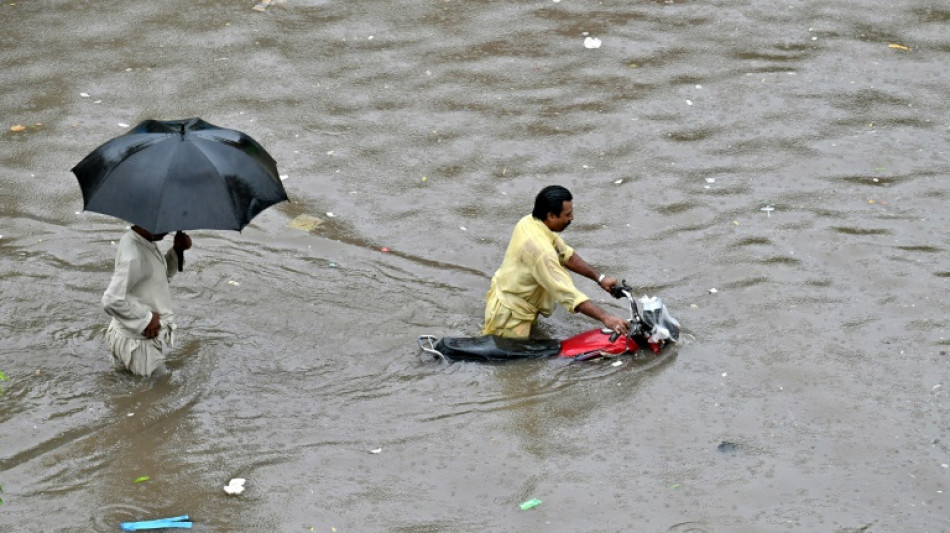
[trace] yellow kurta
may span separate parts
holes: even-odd
[[[485,324],[482,333],[512,338],[528,338],[531,326],[537,319],[538,314],[550,316],[556,303],[560,303],[571,312],[576,312],[577,306],[590,299],[575,287],[568,271],[564,265],[573,254],[573,249],[566,244],[561,237],[552,231],[541,221],[528,214],[520,220],[515,227],[502,264],[493,276],[491,286],[486,296]]]

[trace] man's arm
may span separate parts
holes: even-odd
[[[128,287],[135,284],[135,280],[130,280],[133,271],[139,270],[135,267],[136,260],[121,255],[116,260],[115,269],[109,285],[103,295],[101,302],[106,313],[115,318],[125,327],[133,331],[142,332],[145,337],[149,327],[158,322],[158,313],[153,313],[145,306],[133,299],[128,299]]]
[[[605,276],[602,280],[598,280],[600,276],[594,269],[575,252],[570,257],[565,263],[565,267],[579,275],[586,277],[598,283],[602,289],[609,293],[611,287],[618,284],[618,279]],[[593,318],[598,318],[591,315],[587,315]]]
[[[629,325],[626,320],[614,315],[608,313],[595,304],[591,301],[587,300],[576,307],[576,310],[590,317],[603,323],[605,327],[620,334],[625,335],[629,332]]]
[[[536,264],[534,274],[538,283],[559,302],[569,310],[582,313],[603,323],[605,327],[623,334],[628,333],[628,323],[621,318],[606,312],[594,303],[585,295],[576,289],[570,275],[565,269],[572,259],[562,265],[554,254],[549,254]],[[594,273],[587,264],[583,263],[589,272]],[[571,258],[576,257],[575,253]],[[606,277],[603,281],[607,281]]]

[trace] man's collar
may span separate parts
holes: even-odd
[[[157,247],[157,244],[139,233],[131,226],[127,229],[133,234],[135,239],[141,243]]]
[[[528,215],[533,223],[537,225],[542,231],[545,235],[553,241],[557,238],[557,235],[542,221],[538,219],[532,215]]]

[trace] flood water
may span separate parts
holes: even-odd
[[[950,7],[934,1],[428,0],[394,2],[295,0],[257,12],[252,1],[20,0],[0,4],[0,368],[10,379],[0,383],[0,532],[119,532],[119,523],[188,514],[199,531],[300,532],[944,532],[950,530],[950,343],[948,177],[950,173]],[[108,320],[100,305],[124,222],[82,210],[81,192],[69,169],[94,148],[143,120],[196,117],[250,134],[274,155],[291,201],[265,211],[242,232],[195,231],[185,270],[171,284],[180,329],[165,378],[143,380],[113,370],[102,340]],[[581,363],[546,360],[497,365],[437,362],[417,347],[418,335],[478,335],[485,295],[515,222],[530,210],[535,193],[551,183],[573,190],[576,220],[563,236],[594,268],[629,281],[639,294],[660,295],[684,329],[683,342],[660,354]],[[540,326],[539,335],[561,339],[597,325],[560,309]],[[624,310],[589,281],[575,277],[578,287],[616,314]],[[325,221],[309,233],[287,225],[302,213]],[[236,477],[248,479],[244,494],[229,497],[221,487]],[[543,503],[524,512],[518,504],[534,497]]]

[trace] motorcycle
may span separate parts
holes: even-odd
[[[635,352],[641,349],[649,349],[656,355],[666,344],[678,342],[680,330],[679,322],[671,316],[660,298],[644,296],[638,299],[633,296],[631,287],[623,280],[620,285],[612,287],[610,293],[616,298],[625,298],[630,306],[629,333],[621,339],[619,333],[606,328],[593,329],[563,340],[551,339],[513,339],[490,335],[475,337],[446,337],[438,338],[432,335],[422,335],[417,339],[420,349],[445,362],[459,361],[500,362],[522,359],[551,357],[572,358],[577,361],[586,361],[604,357],[612,357]]]

